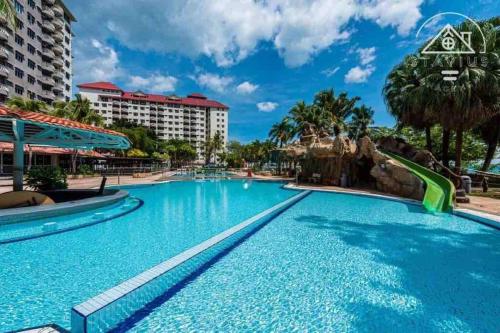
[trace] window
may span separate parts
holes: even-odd
[[[33,9],[34,9],[36,5],[34,0],[28,0],[28,5]]]
[[[36,21],[34,16],[30,13],[28,11],[27,16],[28,22],[33,25],[35,22]]]
[[[28,48],[29,53],[34,54],[35,54],[36,50],[34,46],[28,43],[27,50]]]
[[[18,30],[23,30],[24,27],[24,23],[18,19],[16,17],[16,26]]]
[[[20,86],[16,85],[15,86],[15,90],[16,94],[23,95],[24,91],[24,88]]]
[[[15,57],[17,61],[22,62],[24,62],[24,55],[21,53],[17,51],[15,53]]]
[[[35,62],[30,59],[28,59],[28,67],[34,70],[36,66]]]
[[[36,35],[34,31],[29,28],[27,30],[28,35],[31,39],[35,39]]]
[[[19,78],[23,78],[24,76],[24,71],[16,67],[15,70],[15,76]]]
[[[15,36],[15,41],[18,45],[23,46],[24,44],[24,39],[20,36],[17,34]]]
[[[15,9],[18,14],[23,14],[24,12],[24,6],[16,0],[15,3]]]
[[[35,83],[35,77],[31,76],[32,75],[27,75],[27,79],[30,84],[34,85]]]

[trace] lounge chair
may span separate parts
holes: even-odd
[[[313,173],[311,178],[310,176],[309,179],[309,183],[318,184],[320,182],[321,178],[321,174],[317,173]]]
[[[50,197],[44,194],[32,191],[13,191],[0,194],[0,209],[16,208],[43,205],[50,205],[56,203]]]

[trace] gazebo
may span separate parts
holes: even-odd
[[[117,132],[61,118],[50,116],[45,114],[11,109],[4,106],[0,106],[0,141],[10,142],[14,144],[13,155],[13,187],[14,191],[23,191],[24,158],[24,145],[28,144],[57,147],[76,149],[92,149],[96,148],[115,149],[128,149],[130,146],[130,142],[124,134]]]

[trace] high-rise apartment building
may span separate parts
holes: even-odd
[[[12,0],[13,5],[16,12],[16,28],[12,27],[5,16],[0,15],[0,102],[4,102],[9,98],[16,96],[44,101],[50,103],[59,100],[69,101],[72,95],[72,40],[71,23],[76,20],[61,0]]]
[[[204,147],[207,139],[214,137],[218,132],[225,146],[228,139],[228,114],[229,108],[223,104],[196,93],[184,97],[150,94],[139,91],[135,92],[127,92],[112,83],[104,82],[78,84],[80,94],[91,102],[93,107],[104,119],[107,126],[120,119],[124,119],[130,122],[147,127],[153,130],[160,139],[181,139],[189,141],[196,148],[199,160],[202,161],[204,157]]]

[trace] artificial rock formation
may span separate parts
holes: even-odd
[[[423,181],[402,165],[396,161],[391,159],[377,150],[376,145],[367,137],[359,139],[358,146],[358,158],[365,157],[374,161],[374,165],[370,172],[371,176],[375,178],[377,189],[383,192],[389,193],[400,196],[418,200],[422,200],[425,192]]]

